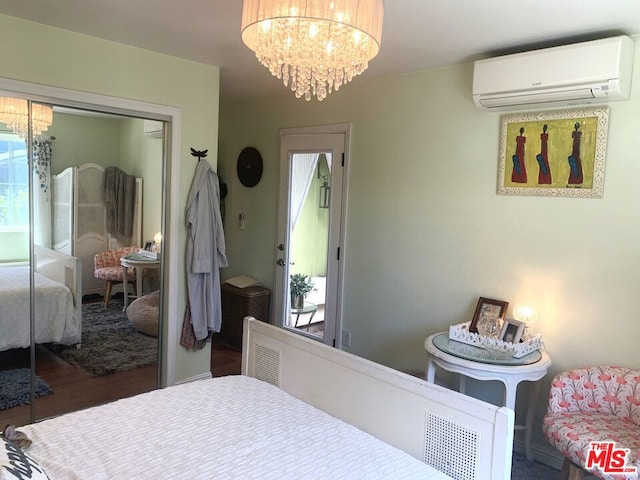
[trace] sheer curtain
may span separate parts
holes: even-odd
[[[306,154],[293,154],[292,158],[291,179],[291,231],[293,231],[297,222],[309,190],[319,158],[319,154],[315,153]]]
[[[39,138],[33,140],[33,178],[34,186],[33,190],[34,198],[34,240],[36,244],[49,248],[51,248],[51,196],[50,187],[51,183],[50,170],[52,151],[52,141],[48,138]]]

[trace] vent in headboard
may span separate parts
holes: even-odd
[[[254,351],[254,377],[258,379],[279,387],[280,385],[280,352],[272,348],[256,343]]]
[[[479,480],[479,463],[480,433],[467,427],[451,421],[432,412],[426,412],[425,427],[424,462],[436,469],[457,480]]]

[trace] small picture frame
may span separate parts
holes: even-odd
[[[148,241],[145,243],[144,250],[149,251],[153,250],[152,249],[153,243],[152,241]]]
[[[505,319],[500,333],[500,339],[504,342],[515,344],[519,343],[521,339],[526,325],[525,322],[520,321],[513,319]]]
[[[473,333],[478,333],[478,322],[488,316],[496,317],[501,320],[505,317],[509,303],[505,301],[503,301],[480,297],[474,313],[474,315],[469,327],[469,331]]]

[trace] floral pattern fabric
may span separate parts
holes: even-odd
[[[124,256],[138,250],[138,247],[122,247],[124,248],[109,250],[96,254],[94,257],[94,277],[97,278],[106,280],[117,281],[122,280],[122,267],[119,260]],[[129,280],[135,280],[135,269],[131,267],[127,269],[127,275]]]
[[[615,441],[618,447],[631,449],[627,459],[627,466],[636,466],[640,471],[640,371],[621,367],[602,366],[573,370],[559,374],[553,379],[549,397],[548,410],[543,421],[543,432],[548,441],[560,450],[562,454],[576,464],[584,467],[591,441]],[[623,475],[604,475],[596,469],[589,472],[600,478],[610,480],[638,480],[638,473]]]

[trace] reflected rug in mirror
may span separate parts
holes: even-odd
[[[29,368],[17,368],[19,369],[0,370],[0,411],[22,405],[30,404],[30,394],[29,396],[31,377]],[[40,377],[35,376],[35,397],[41,397],[53,393],[51,388]]]
[[[82,345],[79,350],[74,346],[66,346],[49,343],[48,348],[69,363],[83,369],[93,376],[102,376],[157,363],[158,345],[158,339],[138,332],[131,324],[126,315],[122,310],[123,306],[122,298],[113,297],[106,309],[103,302],[82,305],[83,318],[82,327]]]

